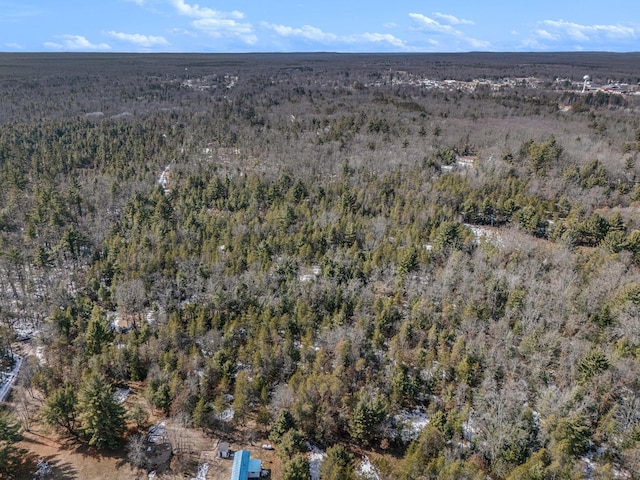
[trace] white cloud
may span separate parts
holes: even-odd
[[[196,37],[196,34],[192,31],[187,29],[181,28],[173,28],[169,30],[168,29],[168,33],[175,36],[179,36]]]
[[[391,34],[371,33],[365,33],[360,35],[356,35],[355,37],[373,43],[388,43],[393,46],[401,48],[407,48],[405,42]]]
[[[537,36],[543,39],[550,40],[558,40],[560,37],[551,33],[546,30],[542,29],[537,29],[535,32]]]
[[[181,15],[194,19],[191,24],[195,28],[210,36],[217,38],[233,36],[239,38],[246,43],[252,45],[258,42],[257,36],[254,33],[254,29],[251,23],[237,21],[245,17],[244,13],[238,11],[226,12],[219,11],[208,7],[202,7],[198,4],[188,4],[183,0],[172,0],[173,5]]]
[[[189,5],[183,0],[173,0],[172,2],[181,14],[187,16],[195,18],[219,18],[230,17],[238,19],[244,18],[243,12],[235,11],[227,13],[206,7],[202,7],[197,4]]]
[[[473,25],[474,22],[464,19],[460,19],[452,15],[437,12],[433,12],[433,15],[451,25]]]
[[[422,28],[431,31],[451,34],[456,33],[462,33],[458,32],[449,25],[444,25],[433,19],[422,14],[416,13],[409,13],[409,16],[419,22]]]
[[[160,36],[154,36],[139,34],[132,34],[120,32],[110,31],[106,33],[116,39],[134,44],[142,47],[163,46],[169,45],[169,43],[164,37]]]
[[[545,20],[541,22],[545,29],[536,30],[537,34],[545,38],[545,33],[549,33],[554,36],[554,40],[558,40],[563,36],[579,41],[584,42],[597,41],[603,36],[608,38],[625,39],[633,39],[637,38],[640,32],[630,27],[618,24],[614,25],[584,25],[572,22],[561,20]],[[553,33],[548,32],[550,29]]]
[[[100,43],[96,44],[92,43],[83,36],[79,35],[67,35],[56,36],[62,40],[62,43],[54,42],[45,42],[44,46],[50,49],[61,50],[93,51],[102,50],[110,50],[111,48],[109,44],[105,43]]]
[[[318,28],[308,25],[298,28],[282,25],[278,25],[263,23],[264,26],[272,30],[281,36],[288,37],[297,37],[319,42],[336,42],[339,38],[337,35],[325,32]]]
[[[491,43],[487,41],[477,39],[470,37],[465,37],[462,39],[466,42],[473,48],[481,50],[487,50],[491,49]]]
[[[468,36],[460,30],[454,28],[450,25],[446,25],[425,15],[418,13],[409,13],[410,17],[417,21],[421,29],[427,31],[452,37],[474,49],[488,50],[492,47],[490,42],[477,39]],[[451,23],[460,25],[465,24],[470,24],[473,22],[459,19],[451,15],[438,13],[433,14]]]
[[[64,49],[64,45],[58,43],[52,42],[45,42],[44,45],[47,49],[54,50],[62,50]]]
[[[253,32],[253,25],[246,23],[241,23],[237,22],[232,19],[218,18],[201,18],[193,22],[192,25],[210,36],[217,38],[223,37],[231,35],[239,38],[247,44],[253,44],[257,43],[257,37]]]
[[[404,41],[390,34],[376,33],[371,33],[367,32],[359,34],[345,35],[343,36],[321,30],[319,28],[308,25],[298,28],[282,25],[270,24],[263,21],[262,26],[273,31],[277,34],[283,37],[295,37],[320,43],[331,44],[350,44],[348,45],[367,43],[385,43],[395,47],[407,50],[409,48]]]
[[[137,5],[142,6],[144,5],[145,1],[146,0],[124,0],[124,1],[137,4]]]
[[[5,47],[11,49],[21,50],[25,48],[23,45],[17,43],[11,42],[3,44]]]

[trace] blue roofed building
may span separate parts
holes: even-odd
[[[251,459],[249,450],[241,450],[234,453],[234,460],[230,480],[244,480],[260,478],[261,470],[261,460],[257,459]]]

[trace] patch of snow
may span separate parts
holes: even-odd
[[[6,397],[12,388],[16,380],[23,361],[23,357],[12,353],[14,361],[14,365],[12,370],[5,372],[0,372],[0,403],[4,401]]]
[[[223,421],[231,421],[234,417],[234,410],[231,406],[216,415],[217,419]]]
[[[45,460],[40,459],[36,464],[36,469],[35,474],[40,478],[44,478],[48,476],[53,474],[53,468],[50,463]]]
[[[593,461],[593,459],[588,455],[581,458],[581,459],[585,465],[584,467],[584,471],[586,478],[591,478],[597,467],[597,463]]]
[[[129,112],[126,111],[119,114],[113,115],[109,118],[112,120],[117,120],[129,118],[133,117],[133,113]]]
[[[164,422],[160,422],[155,424],[150,427],[147,439],[149,443],[157,444],[164,443],[167,436],[166,424]]]
[[[308,456],[309,465],[311,478],[313,480],[320,480],[320,467],[322,463],[326,457],[326,452],[311,444],[307,441],[307,447],[310,452]]]
[[[497,232],[488,228],[483,227],[465,223],[464,226],[470,230],[471,230],[474,235],[476,243],[480,243],[482,239],[487,241],[498,247],[502,246],[502,242]]]
[[[606,452],[608,448],[604,445],[596,447],[591,446],[586,454],[580,459],[584,464],[584,470],[585,478],[592,478],[598,467],[600,465],[597,459],[600,459]],[[630,478],[625,475],[626,472],[622,472],[614,469],[614,478]]]
[[[131,388],[117,388],[113,394],[113,396],[114,400],[119,404],[123,404],[126,400],[131,392]]]
[[[362,460],[358,467],[357,474],[367,480],[382,480],[380,473],[376,467],[371,463],[369,458],[365,455]]]
[[[33,322],[27,319],[20,319],[12,325],[12,327],[16,335],[17,340],[22,341],[28,340],[34,336],[38,332],[33,323]]]
[[[206,480],[206,476],[208,472],[209,467],[208,463],[205,463],[199,466],[197,476],[191,479],[192,480]]]
[[[153,310],[148,310],[146,314],[146,320],[149,325],[150,325],[155,322],[156,318],[155,318]]]
[[[97,112],[90,112],[85,114],[85,117],[89,119],[98,119],[104,117],[104,113],[100,111],[95,111]]]
[[[302,271],[304,272],[299,275],[299,281],[304,283],[305,282],[309,282],[315,280],[321,273],[321,267],[318,265],[313,265],[310,269],[306,268]]]
[[[471,415],[462,423],[462,429],[463,437],[467,442],[472,442],[477,433],[477,429],[475,428],[473,419]]]
[[[40,345],[36,347],[35,351],[35,355],[37,359],[40,366],[42,366],[46,365],[46,360],[44,356],[45,347],[44,345]]]
[[[168,164],[164,169],[159,178],[158,183],[162,186],[163,190],[165,193],[169,193],[168,184],[168,179],[170,170],[170,166]]]
[[[401,440],[405,443],[408,443],[417,439],[422,431],[429,423],[429,419],[426,414],[422,409],[417,408],[411,411],[403,411],[394,416],[394,420]]]
[[[131,318],[127,319],[122,316],[119,311],[114,311],[110,312],[107,312],[107,319],[112,329],[119,333],[124,333],[129,330],[132,326]]]

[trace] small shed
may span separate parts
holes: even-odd
[[[218,452],[218,457],[227,459],[231,457],[230,444],[227,442],[221,442],[218,446],[217,450]]]

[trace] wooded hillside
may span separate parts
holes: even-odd
[[[637,478],[640,461],[640,223],[638,55],[558,54],[375,55],[0,55],[0,361],[11,365],[10,345],[18,336],[41,348],[42,358],[29,357],[21,381],[47,397],[40,414],[62,434],[74,435],[99,449],[122,444],[127,412],[109,398],[110,388],[143,381],[146,397],[157,410],[190,426],[216,432],[250,424],[270,435],[292,480],[307,442],[329,450],[320,478],[355,478],[353,459],[366,452],[375,452],[379,479]],[[418,411],[429,423],[412,430],[409,413]],[[594,85],[621,84],[627,93],[599,90]],[[590,74],[594,88],[581,93],[584,74]]]

